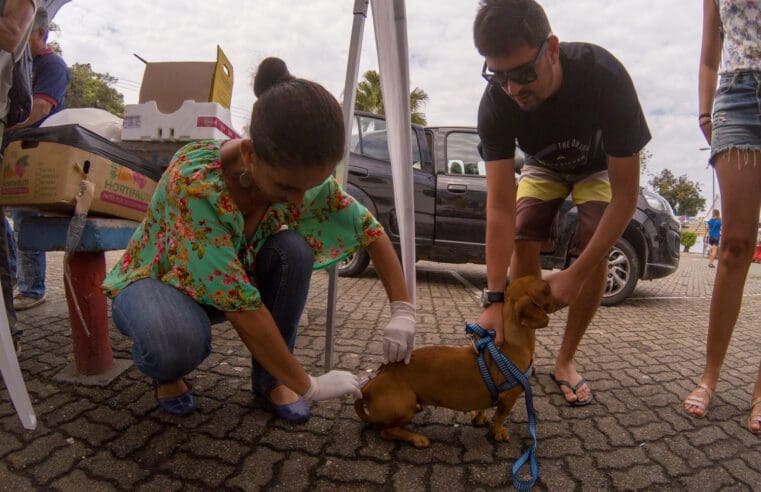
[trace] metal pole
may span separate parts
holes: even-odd
[[[343,186],[346,182],[350,149],[352,125],[356,95],[356,90],[365,22],[367,15],[369,0],[355,0],[353,11],[354,18],[350,43],[343,99],[344,122],[346,135],[345,144],[346,145],[342,162],[337,166],[335,174],[336,180]],[[324,364],[325,371],[331,370],[333,365],[333,356],[336,300],[337,288],[337,270],[335,266],[328,268],[328,301],[326,323],[325,357]]]

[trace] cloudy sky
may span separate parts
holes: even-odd
[[[59,40],[67,63],[90,63],[96,71],[107,72],[121,79],[115,88],[124,94],[126,103],[136,103],[144,66],[132,53],[151,61],[214,61],[216,45],[220,44],[235,68],[235,82],[232,106],[234,127],[243,128],[254,99],[250,81],[258,62],[266,56],[279,56],[285,60],[293,74],[321,82],[341,100],[345,74],[354,0],[101,0],[71,0],[55,18],[62,32],[53,36]],[[697,126],[697,80],[702,2],[679,0],[543,0],[553,30],[562,41],[589,41],[606,47],[624,63],[633,78],[653,136],[648,147],[653,154],[650,173],[666,168],[702,183],[704,197],[711,196],[711,171],[706,165],[708,153],[699,149],[706,146]],[[425,111],[431,125],[475,125],[478,103],[485,83],[479,75],[483,61],[473,47],[471,28],[478,0],[407,0],[411,87],[422,87],[431,97]],[[378,68],[371,17],[366,23],[360,72]]]

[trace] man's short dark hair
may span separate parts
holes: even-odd
[[[473,28],[475,45],[481,55],[494,57],[506,55],[522,46],[537,47],[548,37],[551,32],[550,24],[542,7],[535,0],[481,0],[480,6],[475,19]]]

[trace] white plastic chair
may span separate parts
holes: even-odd
[[[30,430],[34,430],[37,424],[37,420],[24,382],[14,347],[5,308],[0,299],[0,371],[13,404],[24,428]]]

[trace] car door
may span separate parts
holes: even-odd
[[[351,147],[350,163],[348,169],[349,183],[358,188],[372,200],[378,218],[395,244],[399,244],[398,216],[394,202],[392,173],[388,145],[387,129],[385,120],[374,115],[358,113],[355,118]],[[434,223],[435,191],[432,160],[424,138],[421,144],[422,133],[411,128],[412,155],[410,161],[413,172],[416,247],[420,250],[429,250],[433,240]]]
[[[442,130],[437,149],[437,158],[442,157],[444,166],[438,165],[436,211],[435,249],[442,252],[446,250],[471,251],[474,258],[482,258],[484,254],[486,206],[486,177],[485,164],[478,152],[479,137],[474,128]]]

